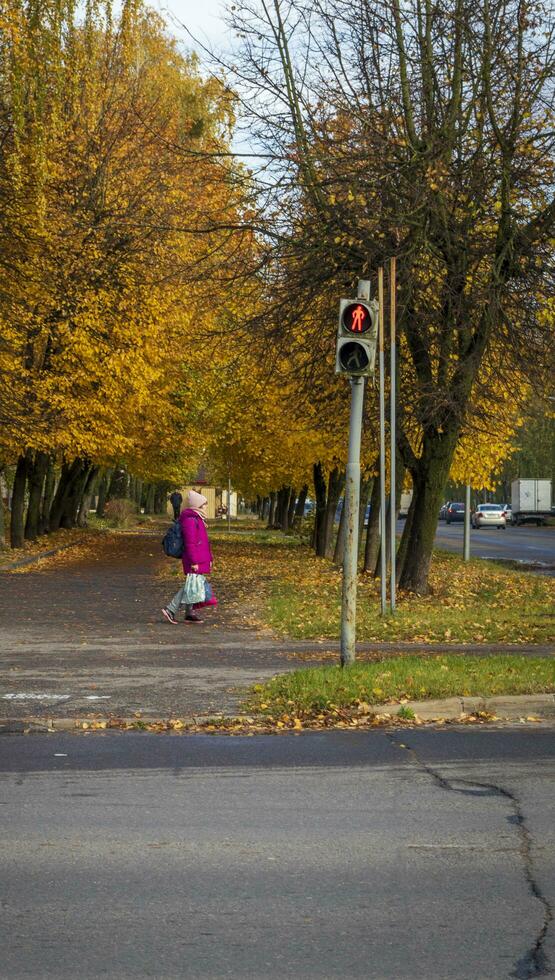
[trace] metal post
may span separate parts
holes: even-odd
[[[364,377],[351,377],[351,407],[349,437],[348,462],[346,472],[345,499],[345,536],[343,570],[342,608],[341,623],[341,663],[344,666],[355,661],[357,576],[358,564],[358,544],[360,481],[360,454],[364,383]]]
[[[463,546],[463,560],[468,561],[470,557],[470,516],[471,494],[471,488],[468,483],[465,488],[465,502],[464,523]]]
[[[386,615],[387,584],[386,579],[387,570],[386,561],[386,515],[385,504],[386,500],[385,483],[385,396],[384,387],[385,383],[384,360],[384,270],[381,266],[378,271],[379,332],[379,403],[380,425],[380,568],[381,590],[381,614]]]
[[[229,472],[228,478],[227,501],[227,516],[228,530],[230,530],[231,526],[231,476]]]
[[[390,261],[390,396],[390,453],[391,457],[390,466],[390,541],[391,549],[390,572],[390,602],[391,612],[395,612],[396,600],[396,258],[392,257]]]

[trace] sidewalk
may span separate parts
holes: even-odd
[[[69,549],[53,561],[32,566],[23,574],[0,573],[0,719],[76,719],[93,713],[130,717],[140,711],[144,717],[186,717],[215,713],[236,714],[245,688],[280,672],[337,660],[339,643],[282,640],[248,625],[248,610],[233,611],[229,590],[214,577],[215,590],[223,601],[217,611],[207,611],[205,623],[170,625],[159,612],[170,597],[166,583],[156,576],[168,560],[162,554],[159,531],[97,537],[93,550]],[[524,655],[554,656],[549,647],[446,644],[431,645],[397,643],[359,644],[360,658],[404,652],[489,654],[493,652],[518,652]]]

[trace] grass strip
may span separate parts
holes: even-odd
[[[502,656],[446,656],[405,656],[366,663],[357,663],[346,668],[338,666],[309,668],[278,675],[265,684],[255,686],[248,701],[248,709],[277,717],[285,713],[305,717],[322,710],[350,708],[362,704],[398,703],[404,699],[413,700],[437,699],[458,696],[475,696],[482,697],[555,692],[555,659]]]

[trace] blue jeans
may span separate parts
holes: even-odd
[[[193,610],[193,604],[188,604],[183,602],[183,595],[185,588],[185,582],[181,587],[168,604],[166,608],[176,616],[179,611],[181,606],[185,604],[185,614],[190,615]]]

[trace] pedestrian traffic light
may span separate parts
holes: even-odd
[[[378,304],[375,300],[371,301],[356,299],[341,299],[340,303],[335,372],[339,374],[359,376],[373,375],[377,342]]]

